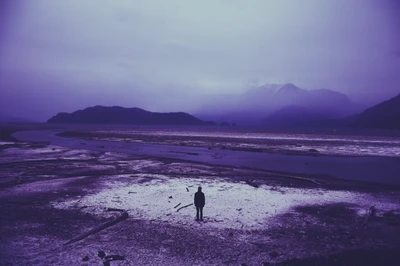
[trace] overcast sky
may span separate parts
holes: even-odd
[[[250,87],[270,83],[282,83],[291,82],[305,89],[327,88],[345,93],[356,101],[377,101],[397,95],[400,91],[400,1],[394,0],[151,0],[40,0],[31,1],[0,0],[0,113],[43,121],[60,111],[73,111],[97,104],[106,105],[136,106],[154,111],[191,111],[191,107],[199,104],[199,95],[242,93]]]

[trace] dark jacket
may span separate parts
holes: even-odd
[[[205,205],[205,196],[203,192],[196,192],[194,198],[194,203],[196,207],[204,207]]]

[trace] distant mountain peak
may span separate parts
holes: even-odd
[[[302,89],[298,87],[292,83],[286,83],[284,84],[265,84],[261,86],[250,89],[245,93],[248,94],[267,93],[278,94],[288,94],[302,92],[307,90]]]
[[[304,90],[296,86],[292,83],[286,83],[275,89],[275,93],[297,93],[303,91],[305,91]]]

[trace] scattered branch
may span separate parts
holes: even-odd
[[[105,223],[77,237],[72,239],[64,244],[64,245],[68,245],[79,241],[84,239],[105,229],[118,223],[128,218],[128,214],[127,212],[123,212],[122,215],[115,219],[111,221]]]
[[[123,209],[111,208],[107,208],[107,211],[113,211],[124,212],[124,210]]]
[[[178,209],[177,208],[177,212],[180,212],[178,211],[182,209],[190,206],[194,204],[192,203],[181,207]]]

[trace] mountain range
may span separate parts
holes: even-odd
[[[361,108],[353,103],[347,96],[341,93],[326,89],[310,90],[301,89],[289,83],[282,85],[273,84],[251,89],[239,97],[218,98],[214,101],[210,102],[205,111],[195,116],[182,112],[168,113],[160,113],[150,112],[139,108],[107,107],[99,106],[91,107],[71,113],[60,113],[48,120],[47,123],[73,123],[108,124],[177,125],[217,125],[213,122],[205,122],[204,119],[222,122],[236,123],[240,125],[251,125],[267,127],[347,127],[380,128],[400,128],[400,95],[369,108],[362,112]]]
[[[246,125],[275,124],[278,120],[283,124],[287,118],[287,123],[291,123],[291,120],[296,118],[313,121],[315,120],[334,119],[344,118],[362,110],[355,104],[344,94],[331,90],[326,89],[306,90],[298,87],[291,83],[286,84],[269,84],[259,87],[250,89],[243,94],[235,97],[231,96],[212,101],[196,113],[197,117],[220,121],[231,121]]]
[[[112,107],[96,106],[94,107],[90,107],[83,110],[79,110],[72,113],[59,113],[55,116],[49,119],[46,123],[75,124],[79,124],[83,123],[88,124],[130,124],[153,125],[213,125],[213,122],[206,122],[186,113],[181,112],[169,113],[161,113],[151,112],[138,108],[126,108],[115,106]]]

